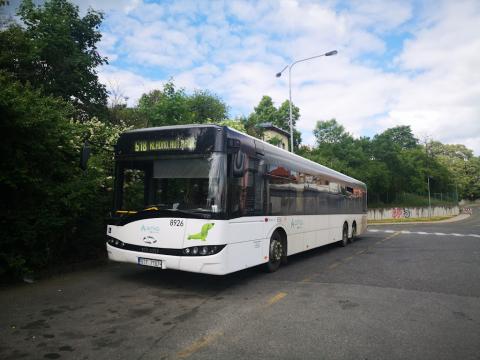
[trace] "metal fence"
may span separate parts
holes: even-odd
[[[431,193],[429,198],[428,193],[407,193],[405,192],[393,194],[378,194],[369,192],[368,195],[368,201],[369,207],[395,206],[396,207],[422,207],[431,205],[434,206],[452,206],[458,204],[458,197],[456,192],[439,192]]]

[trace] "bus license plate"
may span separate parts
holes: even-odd
[[[144,258],[139,257],[138,260],[138,264],[141,265],[147,266],[156,267],[162,268],[162,261],[160,260]]]

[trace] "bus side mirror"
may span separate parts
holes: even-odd
[[[90,156],[90,152],[91,150],[88,141],[85,141],[85,142],[82,147],[80,155],[80,166],[82,170],[86,170],[87,168],[87,164]]]
[[[240,140],[237,139],[227,138],[227,152],[233,154],[238,152],[240,148]]]

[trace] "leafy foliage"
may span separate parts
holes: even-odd
[[[438,161],[444,168],[448,170],[448,178],[451,185],[456,187],[459,193],[461,198],[473,200],[480,197],[480,157],[475,157],[471,150],[460,144],[444,144],[434,141],[430,141],[426,146],[428,153]]]
[[[92,239],[90,231],[101,232],[102,219],[110,202],[111,180],[109,169],[112,162],[111,156],[104,153],[94,154],[91,168],[85,174],[78,167],[78,157],[81,140],[88,131],[95,143],[112,144],[122,129],[107,127],[96,119],[81,123],[72,120],[73,107],[61,99],[46,96],[29,85],[23,85],[4,73],[0,73],[0,111],[4,116],[0,129],[3,137],[0,146],[3,160],[0,166],[0,191],[2,195],[2,207],[0,211],[0,232],[5,235],[0,245],[0,273],[19,273],[32,269],[44,268],[62,258],[66,261],[87,258],[102,244]]]
[[[414,204],[425,204],[425,196],[428,192],[427,179],[430,177],[431,193],[447,193],[451,202],[456,197],[451,195],[458,190],[460,197],[475,198],[480,196],[478,192],[480,168],[477,167],[478,157],[473,157],[472,151],[461,145],[444,145],[436,141],[423,147],[413,135],[409,126],[400,126],[388,129],[372,138],[364,138],[355,139],[334,119],[326,121],[319,121],[314,131],[317,142],[316,148],[301,147],[300,151],[301,155],[337,170],[364,181],[368,185],[370,202],[374,206],[380,204],[406,204],[410,202]]]
[[[198,123],[220,122],[226,119],[228,113],[228,109],[225,103],[215,95],[205,91],[196,91],[191,95],[186,94],[185,90],[175,88],[174,82],[167,82],[164,86],[162,90],[154,90],[142,96],[139,101],[138,110],[139,114],[145,119],[147,126],[155,126],[174,125]]]
[[[101,40],[101,34],[99,28],[103,18],[103,14],[89,9],[84,17],[80,17],[78,7],[65,0],[47,0],[43,6],[37,6],[30,0],[24,0],[20,5],[18,14],[22,21],[22,25],[13,25],[4,31],[0,32],[0,68],[14,74],[15,78],[25,84],[29,82],[33,87],[42,89],[44,94],[60,97],[67,101],[71,101],[85,119],[93,115],[105,115],[107,96],[106,87],[98,81],[96,69],[99,65],[106,64],[107,60],[98,53],[96,44]]]
[[[275,108],[272,98],[268,96],[263,96],[258,105],[254,109],[254,110],[247,118],[243,119],[244,125],[247,133],[258,138],[262,138],[263,132],[261,125],[264,124],[269,123],[282,129],[290,133],[289,116],[289,101],[283,102],[279,108]],[[294,149],[298,149],[301,143],[301,133],[295,129],[296,123],[300,116],[299,108],[292,104],[292,119],[294,130]]]
[[[246,131],[246,130],[242,121],[241,120],[237,120],[233,119],[235,120],[224,120],[217,123],[218,125],[223,126],[227,126],[229,127],[245,133]]]

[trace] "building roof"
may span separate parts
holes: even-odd
[[[287,137],[287,139],[290,135],[291,134],[287,131],[276,126],[271,123],[264,123],[257,125],[263,129],[272,130],[281,134]]]

